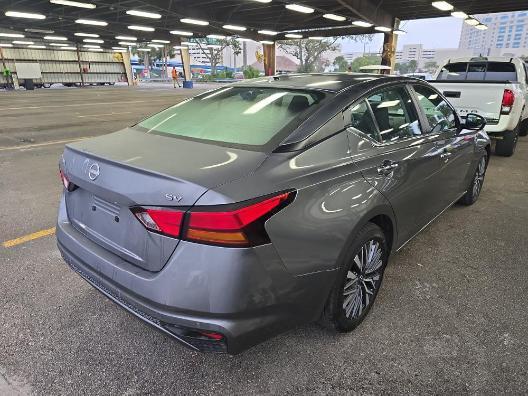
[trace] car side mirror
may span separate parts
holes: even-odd
[[[474,131],[482,130],[486,125],[486,119],[480,115],[472,113],[469,113],[465,119],[462,123],[462,127],[465,129],[470,130],[476,130]]]

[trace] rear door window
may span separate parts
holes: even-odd
[[[380,133],[382,143],[393,142],[422,135],[422,131],[419,123],[417,114],[410,96],[404,87],[396,87],[384,90],[371,96],[367,99],[372,109]]]
[[[460,62],[456,63],[446,64],[442,69],[436,80],[464,80],[466,79],[468,63],[466,62]]]
[[[481,81],[517,81],[517,72],[514,64],[509,62],[458,62],[445,65],[438,76],[436,80],[458,80]]]
[[[517,74],[516,70],[515,65],[511,63],[497,62],[489,62],[487,68],[485,80],[494,81],[517,81]]]

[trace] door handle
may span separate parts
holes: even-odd
[[[380,175],[388,175],[392,173],[393,171],[399,167],[399,165],[397,162],[389,161],[385,161],[384,163],[377,168],[377,173]]]

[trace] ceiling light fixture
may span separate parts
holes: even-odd
[[[347,18],[343,16],[338,15],[329,13],[323,15],[324,18],[337,21],[341,21],[341,22],[346,20]]]
[[[223,35],[213,34],[209,34],[208,36],[207,34],[207,38],[215,39],[219,39],[221,40],[226,38],[227,37]]]
[[[454,9],[454,6],[449,3],[445,1],[434,1],[433,3],[432,1],[432,6],[442,11],[450,11]]]
[[[455,11],[451,13],[452,16],[456,18],[466,19],[468,16],[465,12],[459,11]]]
[[[227,25],[223,25],[222,27],[227,30],[244,31],[248,30],[247,29],[246,27],[236,25],[226,24]]]
[[[480,25],[476,25],[475,28],[479,30],[487,30],[488,28],[489,27],[483,24],[478,24]]]
[[[63,47],[57,48],[60,50],[77,50],[77,48],[76,47],[68,46],[67,47]]]
[[[372,25],[374,24],[364,21],[359,20],[357,21],[353,21],[352,24],[353,25],[360,27],[364,27],[366,28],[374,26]]]
[[[127,42],[121,41],[119,42],[118,43],[118,44],[128,46],[134,46],[138,45],[137,43],[133,42]]]
[[[27,32],[40,33],[47,34],[51,34],[56,33],[52,30],[46,30],[40,29],[28,28],[24,30]]]
[[[69,44],[61,43],[51,43],[48,45],[52,46],[61,47],[67,47],[68,45]]]
[[[123,47],[112,47],[113,50],[127,51],[127,49]]]
[[[476,26],[480,24],[481,23],[477,20],[471,17],[467,18],[464,22],[469,25],[474,26]]]
[[[278,34],[278,32],[270,30],[259,30],[258,33],[260,34],[274,36]]]
[[[253,0],[253,1],[261,3],[269,3],[273,0]]]
[[[319,41],[324,39],[324,37],[320,36],[310,36],[312,37],[308,37],[308,39],[313,40],[319,40]]]
[[[128,10],[127,9],[126,14],[135,16],[148,18],[155,19],[159,19],[163,16],[160,14],[156,13],[148,12],[137,10]]]
[[[170,31],[170,34],[182,36],[192,36],[193,34],[192,32],[177,30],[174,30]]]
[[[46,16],[41,14],[12,11],[6,11],[4,16],[20,18],[34,19],[38,19],[43,20],[41,19],[46,19]]]
[[[146,26],[135,25],[132,25],[128,26],[128,29],[133,30],[144,31],[151,32],[155,31],[155,28]]]
[[[13,44],[7,43],[0,43],[0,47],[13,47]]]
[[[85,48],[100,48],[100,46],[98,45],[86,44],[82,46]]]
[[[89,48],[86,50],[90,51],[95,52],[101,52],[104,50],[101,48]]]
[[[296,39],[300,39],[304,36],[297,34],[285,34],[285,37],[290,38]]]
[[[182,46],[173,46],[174,49],[180,49],[180,50],[188,47]]]
[[[100,26],[107,26],[108,24],[107,22],[103,21],[94,20],[86,19],[78,19],[74,21],[76,22],[74,23],[82,24]]]
[[[18,38],[24,38],[25,36],[21,34],[11,33],[4,33],[0,32],[0,37]]]
[[[240,42],[246,42],[253,41],[253,40],[248,38],[238,37],[236,40]]]
[[[74,33],[75,36],[84,37],[92,37],[96,38],[100,37],[99,34],[85,33]]]
[[[189,24],[193,24],[198,25],[205,26],[209,25],[209,22],[201,20],[190,18],[183,18],[179,20],[181,21],[180,22]]]
[[[92,43],[104,43],[104,40],[98,39],[83,39],[83,42]]]
[[[35,43],[31,41],[18,41],[16,40],[11,42],[14,44],[23,45],[32,45]]]
[[[313,13],[315,10],[312,8],[304,6],[297,4],[286,4],[285,7],[290,10],[302,13],[307,13],[305,14]]]
[[[74,1],[66,0],[50,0],[50,3],[58,5],[70,6],[73,7],[91,9],[95,9],[97,5],[90,3],[86,3]]]
[[[402,35],[407,34],[407,32],[403,30],[399,29],[397,29],[392,32],[396,35]]]
[[[272,41],[263,40],[259,42],[262,44],[272,45],[275,44],[275,43],[276,42]]]
[[[151,41],[151,42],[156,43],[170,44],[170,41],[166,40],[154,39],[152,40]]]
[[[376,26],[374,29],[378,31],[385,32],[389,32],[393,29],[383,26]]]
[[[159,44],[150,43],[146,46],[156,48],[163,48],[164,46],[165,45]]]
[[[150,48],[140,48],[138,49],[137,50],[137,51],[148,52],[152,51],[151,50]]]
[[[182,45],[191,46],[198,46],[198,44],[193,42],[185,41],[181,42]]]
[[[69,40],[65,37],[61,36],[44,36],[45,41],[46,40],[61,41],[66,41]]]
[[[137,39],[136,37],[132,36],[126,36],[118,35],[120,36],[115,36],[116,39],[121,40],[127,40],[136,41]]]
[[[39,49],[43,49],[47,47],[43,45],[42,45],[30,45],[26,48]]]

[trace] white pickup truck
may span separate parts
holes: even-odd
[[[528,68],[522,59],[505,57],[479,57],[475,58],[463,58],[451,59],[444,65],[440,67],[431,83],[447,97],[457,110],[462,119],[469,113],[475,113],[484,117],[487,122],[485,129],[491,138],[496,140],[496,154],[504,156],[510,156],[514,153],[519,135],[524,136],[528,133]]]

